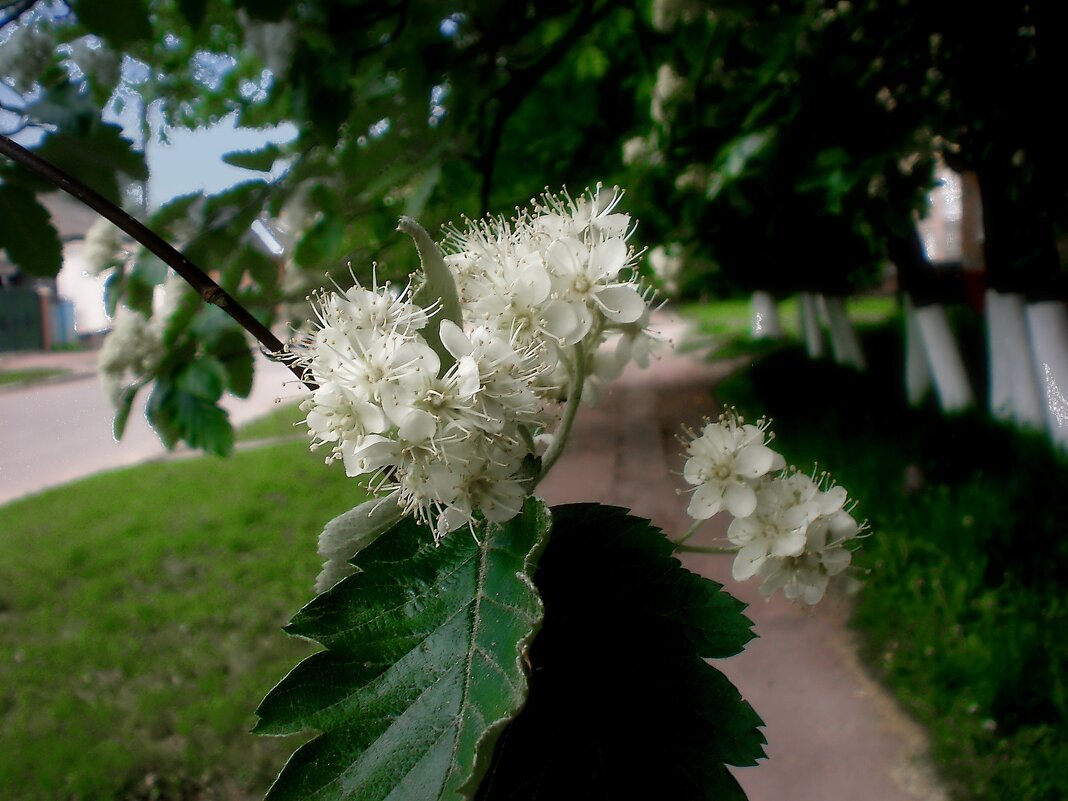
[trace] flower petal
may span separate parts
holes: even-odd
[[[753,489],[746,484],[733,482],[728,484],[723,495],[724,506],[734,517],[741,518],[747,517],[755,511],[757,504],[757,497]]]

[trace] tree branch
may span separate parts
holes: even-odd
[[[0,154],[7,157],[71,195],[109,220],[132,237],[173,269],[199,293],[204,301],[220,308],[272,353],[280,357],[286,355],[284,344],[262,323],[181,253],[155,233],[123,210],[68,174],[4,136],[0,135]],[[316,387],[292,361],[284,360],[291,371],[311,390]]]

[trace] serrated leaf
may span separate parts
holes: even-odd
[[[212,354],[225,369],[226,385],[230,392],[238,397],[244,398],[248,396],[251,390],[254,377],[254,363],[253,356],[242,331],[232,328],[223,331],[211,341],[207,343],[207,351]]]
[[[430,530],[406,518],[357,555],[353,563],[359,570],[307,605],[286,628],[290,633],[320,642],[328,648],[299,664],[265,699],[258,710],[257,733],[279,734],[311,728],[324,732],[295,753],[270,790],[268,800],[389,799],[468,799],[487,765],[499,732],[526,700],[526,651],[541,621],[542,605],[530,579],[552,523],[543,502],[530,498],[519,517],[481,532],[481,543],[461,529],[435,546]]]
[[[141,0],[110,0],[106,4],[92,0],[71,0],[71,5],[80,22],[95,34],[107,40],[118,50],[152,35],[152,30],[146,6]]]
[[[226,163],[239,168],[264,172],[270,171],[274,164],[281,154],[281,149],[278,145],[271,143],[258,150],[250,151],[233,151],[223,154],[222,160]]]
[[[37,150],[37,155],[70,174],[115,204],[121,204],[118,173],[124,174],[135,180],[147,180],[147,169],[143,153],[133,149],[132,142],[122,137],[120,126],[108,124],[97,124],[86,134],[78,134],[67,131],[60,131],[49,135]]]
[[[315,590],[321,594],[342,579],[358,571],[351,561],[358,553],[399,522],[404,513],[395,494],[384,498],[371,498],[328,522],[319,537],[317,552],[326,560],[315,582]]]
[[[37,200],[34,194],[20,187],[0,184],[0,248],[6,251],[9,259],[23,271],[36,277],[51,278],[57,275],[62,265],[62,246],[48,212]]]
[[[201,357],[189,362],[178,374],[175,383],[180,390],[210,402],[215,402],[221,397],[227,381],[227,373],[225,368],[219,360],[209,357]]]
[[[227,455],[233,449],[233,430],[230,424],[228,413],[213,402],[181,389],[170,382],[161,379],[157,381],[146,410],[146,416],[166,447],[172,448],[181,440],[190,446],[218,455]]]
[[[707,799],[741,801],[745,796],[724,765],[750,765],[763,755],[761,721],[726,678],[702,658],[736,653],[752,636],[749,622],[742,614],[745,605],[725,594],[719,584],[686,571],[672,555],[672,546],[658,529],[618,508],[581,504],[553,508],[554,534],[534,578],[546,605],[545,623],[531,651],[532,677],[529,703],[507,729],[477,797],[483,801],[511,799],[624,798]]]

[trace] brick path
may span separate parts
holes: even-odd
[[[730,578],[730,557],[687,554],[682,560],[688,568],[722,582],[731,593],[752,605],[748,611],[759,635],[740,656],[717,663],[764,719],[768,758],[757,767],[734,770],[750,801],[944,801],[926,760],[924,735],[859,665],[852,636],[845,626],[846,600],[829,597],[814,611],[803,610],[778,597],[765,603],[752,582],[740,586]],[[714,384],[728,373],[732,365],[703,363],[669,353],[645,370],[629,369],[594,406],[581,409],[566,453],[538,490],[551,503],[594,501],[627,507],[675,536],[687,528],[686,498],[677,496],[683,459],[676,438],[683,423],[696,427],[704,416],[715,416],[720,411],[713,394]],[[716,518],[691,542],[708,544],[724,534],[726,521]],[[676,319],[660,318],[658,327],[677,342],[683,332]],[[750,418],[759,416],[760,410],[748,410]]]

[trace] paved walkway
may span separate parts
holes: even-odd
[[[113,410],[100,387],[96,372],[96,351],[76,352],[0,354],[0,370],[42,368],[69,370],[63,375],[28,385],[14,384],[0,386],[0,504],[16,498],[105,470],[131,465],[168,454],[143,415],[148,392],[140,392],[121,442],[116,443],[112,435]],[[246,400],[227,395],[222,402],[235,425],[268,413],[274,408],[276,399],[293,397],[301,393],[287,368],[257,355],[257,368],[252,392]]]
[[[859,664],[852,635],[845,627],[846,601],[831,596],[813,611],[800,609],[779,597],[765,603],[753,582],[739,585],[730,578],[730,557],[686,554],[682,561],[690,569],[719,581],[733,594],[750,604],[748,612],[759,636],[738,656],[715,664],[728,675],[765,721],[768,759],[759,766],[733,771],[752,801],[944,801],[926,761],[924,733],[902,713],[885,691],[871,680]],[[720,412],[713,393],[715,383],[729,372],[732,365],[703,363],[669,353],[645,370],[631,369],[603,396],[597,406],[581,410],[567,452],[538,489],[552,503],[595,501],[628,507],[674,536],[687,529],[686,498],[675,494],[683,486],[681,446],[675,439],[683,423],[696,428],[703,417]],[[691,542],[708,544],[725,533],[726,521],[716,518]],[[684,332],[677,320],[664,319],[660,329],[677,342]],[[752,418],[761,410],[748,410]]]

